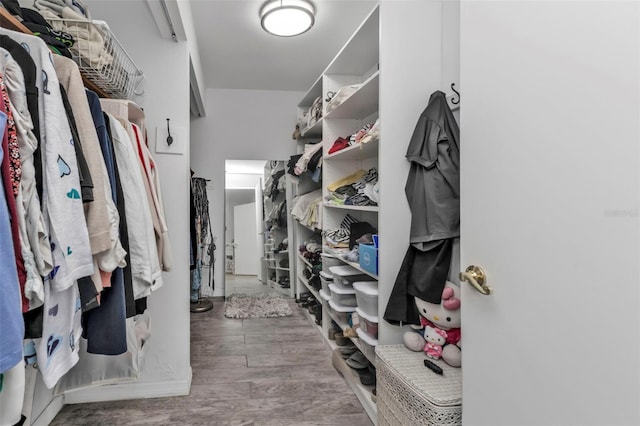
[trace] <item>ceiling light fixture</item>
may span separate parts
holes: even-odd
[[[315,10],[312,4],[306,0],[270,0],[260,9],[261,25],[264,30],[271,34],[284,37],[289,37],[298,35],[307,31],[314,25],[315,19]]]

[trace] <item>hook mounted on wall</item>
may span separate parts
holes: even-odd
[[[460,94],[455,88],[455,83],[451,83],[451,89],[457,96],[457,101],[452,95],[451,102],[452,104],[457,105],[460,103]]]
[[[173,138],[170,133],[170,128],[169,124],[170,120],[171,119],[167,118],[167,136],[168,134],[166,141],[169,146],[171,146],[173,142]]]

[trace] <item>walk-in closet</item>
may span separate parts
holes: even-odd
[[[640,425],[639,339],[640,177],[640,3],[628,1],[341,0],[0,0],[0,426],[143,425],[390,425]],[[604,337],[611,354],[596,349]]]

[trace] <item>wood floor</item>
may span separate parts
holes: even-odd
[[[219,425],[240,426],[263,425],[301,426],[306,425],[364,426],[372,424],[358,401],[346,383],[331,365],[329,356],[318,333],[303,315],[302,310],[294,301],[290,301],[294,313],[292,317],[239,320],[224,318],[224,298],[215,298],[213,311],[191,315],[191,363],[193,374],[190,396],[74,405],[65,406],[51,425]],[[258,288],[268,290],[256,280]]]

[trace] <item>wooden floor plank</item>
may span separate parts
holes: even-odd
[[[191,314],[191,365],[193,373],[191,392],[188,396],[73,405],[65,406],[51,424],[55,426],[94,425],[158,425],[293,426],[328,425],[371,426],[370,420],[344,380],[331,365],[330,358],[318,333],[302,315],[302,308],[290,300],[294,316],[282,318],[238,320],[225,318],[219,313],[225,309],[223,300],[215,300],[213,311]],[[256,291],[265,290],[261,285]]]

